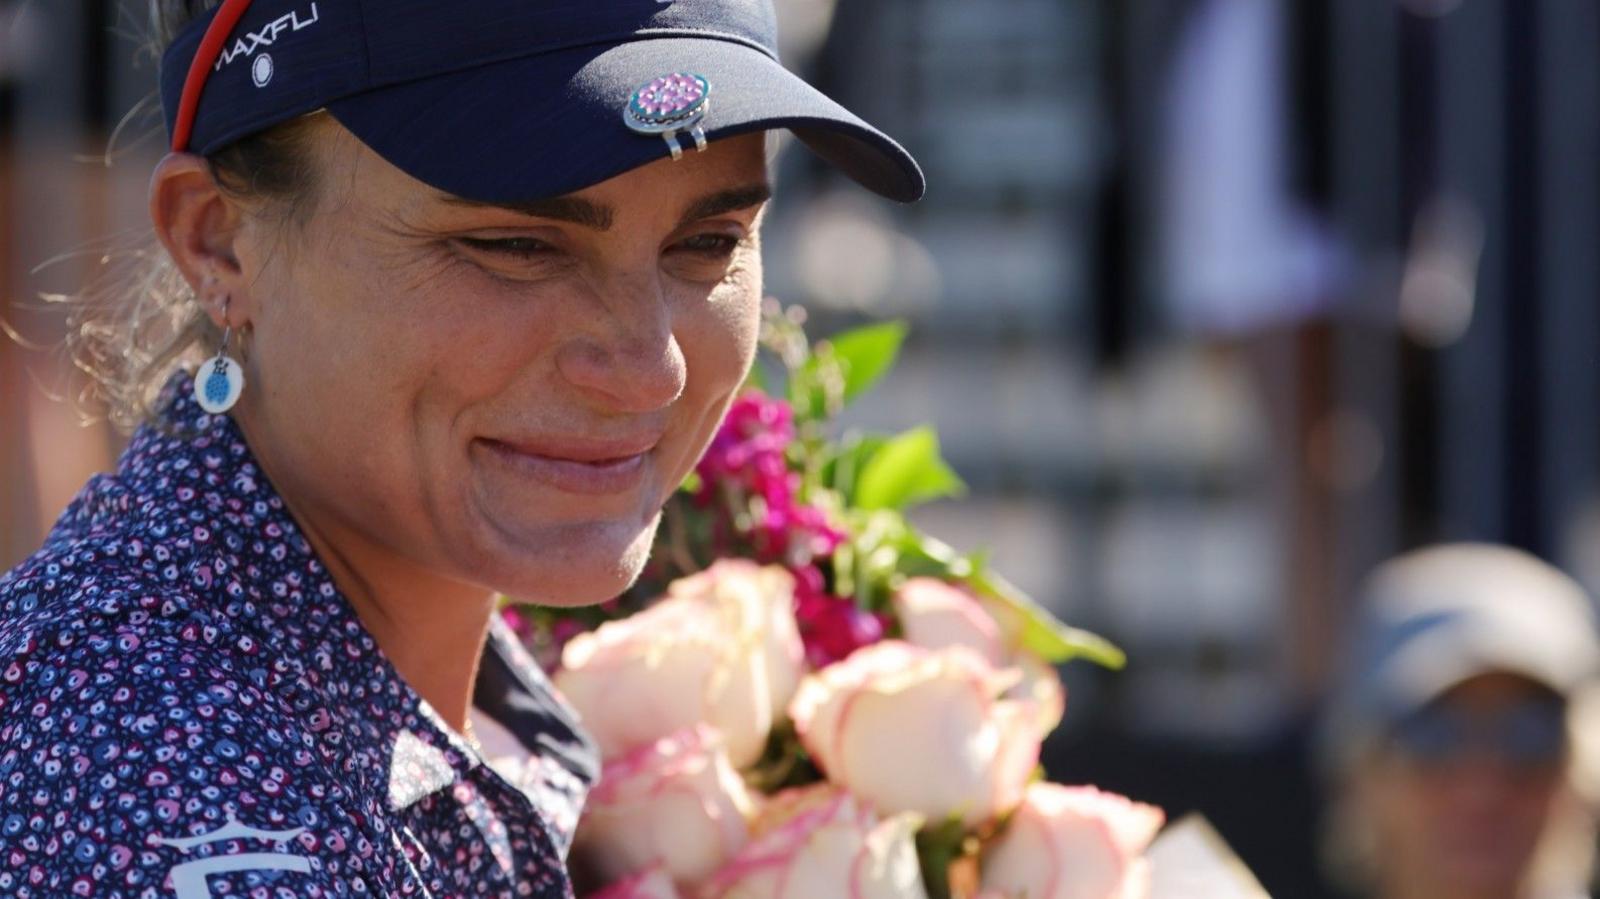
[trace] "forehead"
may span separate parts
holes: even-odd
[[[756,132],[711,142],[704,151],[689,151],[679,161],[666,157],[561,197],[497,202],[454,196],[418,180],[393,165],[331,119],[326,138],[322,142],[323,171],[333,183],[346,182],[354,195],[388,206],[401,206],[413,210],[428,208],[456,209],[489,207],[543,216],[554,210],[602,207],[613,211],[606,218],[628,217],[631,211],[680,215],[714,194],[738,194],[746,200],[732,209],[758,205],[767,198],[769,179],[764,133]],[[550,216],[560,218],[591,218],[579,214]],[[608,223],[590,219],[579,224],[599,225]]]

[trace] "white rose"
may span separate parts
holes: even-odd
[[[749,831],[752,840],[757,840],[776,830],[801,814],[830,806],[837,800],[840,788],[824,780],[800,786],[786,788],[774,794],[765,796],[756,813],[750,820]]]
[[[720,871],[702,885],[699,895],[707,899],[818,899],[822,897],[851,897],[855,899],[926,899],[913,837],[922,820],[914,814],[901,814],[882,819],[846,791],[830,785],[817,785],[777,796],[774,800],[786,813],[766,820],[766,829]]]
[[[1055,667],[1017,646],[1017,634],[1008,632],[991,612],[988,606],[963,587],[936,579],[923,577],[908,579],[893,597],[893,603],[906,641],[923,649],[936,650],[952,646],[964,646],[974,650],[996,667],[1018,667],[1024,676],[1003,698],[1034,703],[1041,740],[1060,723],[1065,707],[1065,693]]]
[[[662,866],[655,865],[629,877],[611,884],[599,892],[588,894],[587,899],[682,899],[670,876]]]
[[[933,578],[921,577],[908,579],[894,595],[892,601],[906,641],[923,649],[936,650],[952,646],[965,646],[977,652],[995,666],[1003,665],[1005,658],[1000,627],[979,601],[962,588]]]
[[[804,653],[792,613],[793,581],[786,571],[762,569],[747,563],[722,563],[670,589],[667,597],[644,611],[575,637],[566,645],[555,683],[579,712],[605,758],[615,757],[696,723],[709,722],[723,732],[732,762],[739,767],[755,761],[764,749],[776,713],[791,694]]]
[[[1160,809],[1090,787],[1068,787],[1051,783],[1035,783],[1028,787],[1022,803],[1010,819],[1002,836],[983,854],[981,882],[985,892],[1030,899],[1141,899],[1149,893],[1149,870],[1142,856],[1165,819]]]
[[[669,596],[694,598],[700,601],[734,605],[753,620],[747,626],[758,627],[765,641],[762,650],[771,702],[774,709],[783,709],[792,697],[804,670],[804,650],[794,613],[795,577],[779,565],[761,566],[746,559],[722,559],[701,572],[674,582],[668,589]]]
[[[1066,696],[1059,674],[1055,666],[1030,653],[1020,652],[1011,657],[1010,664],[1021,672],[1021,677],[1016,685],[1006,692],[1005,699],[1029,704],[1037,732],[1042,740],[1058,726],[1064,716]]]
[[[1014,808],[1037,762],[1041,739],[1033,703],[998,698],[1021,677],[1015,669],[997,671],[978,654],[961,645],[930,652],[900,641],[885,641],[863,649],[803,679],[789,710],[803,745],[831,781],[852,791],[884,813],[915,812],[932,821],[958,815],[969,824],[980,822]]]
[[[720,737],[707,726],[681,731],[604,766],[599,785],[589,794],[588,805],[578,828],[576,850],[607,881],[628,877],[658,864],[678,883],[688,884],[713,872],[742,847],[748,836],[747,820],[754,811],[754,801],[720,745]]]

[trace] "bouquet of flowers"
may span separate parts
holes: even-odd
[[[898,322],[868,326],[813,345],[804,334],[802,311],[768,304],[761,342],[774,358],[758,366],[693,475],[665,509],[653,559],[636,589],[596,609],[506,609],[599,743],[605,766],[578,829],[573,869],[595,881],[594,899],[768,897],[1123,899],[1146,894],[1149,871],[1142,856],[1164,821],[1161,810],[1095,789],[1043,782],[1038,765],[1041,742],[1063,717],[1065,695],[1054,665],[1075,657],[1120,667],[1123,655],[1104,639],[1062,624],[990,569],[982,555],[959,552],[912,527],[903,513],[915,504],[962,493],[963,484],[940,457],[936,435],[926,427],[895,435],[834,432],[837,414],[890,370],[906,331]]]

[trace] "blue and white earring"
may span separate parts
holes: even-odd
[[[212,415],[225,413],[235,405],[243,390],[244,380],[241,366],[227,355],[227,348],[231,338],[232,328],[228,322],[228,305],[231,298],[225,298],[223,306],[224,334],[216,356],[202,363],[194,379],[195,399],[204,411]]]

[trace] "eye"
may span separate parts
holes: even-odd
[[[525,237],[488,238],[462,237],[457,239],[459,243],[468,248],[477,251],[517,259],[534,258],[551,252],[554,248],[549,244],[535,238]]]
[[[709,257],[720,258],[731,255],[740,243],[740,239],[732,235],[713,233],[706,233],[687,238],[673,245],[671,249],[677,251],[684,251]]]

